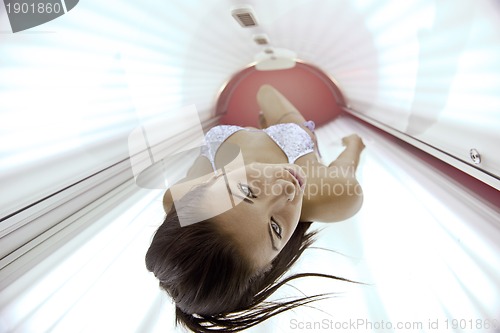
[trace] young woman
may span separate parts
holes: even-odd
[[[307,231],[312,222],[335,222],[349,218],[361,208],[363,196],[355,176],[360,154],[365,146],[357,134],[343,138],[344,150],[335,161],[326,166],[319,161],[313,123],[304,119],[300,113],[284,96],[271,86],[263,85],[258,92],[257,99],[261,109],[260,122],[262,129],[223,125],[212,128],[205,136],[209,146],[204,148],[189,170],[185,181],[169,189],[164,196],[164,206],[167,216],[155,235],[146,256],[146,266],[160,280],[160,286],[175,300],[177,321],[196,332],[237,331],[253,326],[279,313],[318,299],[324,295],[306,297],[283,303],[262,303],[283,284],[298,277],[315,276],[336,277],[319,274],[300,274],[279,280],[311,243],[313,234]],[[234,163],[236,154],[242,163]]]

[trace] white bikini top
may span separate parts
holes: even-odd
[[[207,157],[215,171],[215,156],[222,143],[234,133],[241,130],[250,131],[262,131],[268,135],[281,149],[287,157],[289,163],[294,163],[298,158],[314,151],[314,143],[310,136],[302,127],[295,123],[284,123],[277,124],[261,130],[249,129],[233,125],[221,125],[213,127],[206,133],[205,138],[207,145],[202,147],[201,155]],[[312,131],[314,130],[314,122],[310,121],[303,124]]]

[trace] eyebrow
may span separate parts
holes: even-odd
[[[241,196],[237,194],[233,193],[232,192],[229,187],[228,185],[228,190],[229,190],[231,195],[243,200],[244,201],[248,203],[253,204],[254,202],[248,198],[246,197]]]
[[[276,247],[273,235],[272,234],[271,227],[268,228],[269,235],[271,242],[273,250],[278,251],[280,250]]]

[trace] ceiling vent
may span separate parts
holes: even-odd
[[[256,44],[261,45],[268,45],[269,43],[269,39],[267,35],[265,34],[257,34],[259,35],[254,35],[253,38]]]
[[[247,6],[236,8],[231,11],[232,15],[239,24],[243,27],[254,27],[258,25],[256,18],[255,12],[253,11],[252,7],[248,6]]]

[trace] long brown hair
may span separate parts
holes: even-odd
[[[312,222],[303,222],[299,223],[291,238],[272,262],[269,268],[258,273],[251,269],[252,265],[246,261],[230,238],[224,235],[208,220],[181,227],[177,213],[174,206],[156,232],[146,255],[146,266],[159,280],[159,286],[172,297],[176,304],[176,321],[196,332],[236,332],[256,325],[284,311],[327,297],[327,295],[317,295],[284,302],[265,302],[276,290],[291,280],[307,276],[317,276],[349,281],[335,276],[314,273],[298,274],[279,280],[297,260],[303,252],[313,241],[314,232],[307,232]]]

